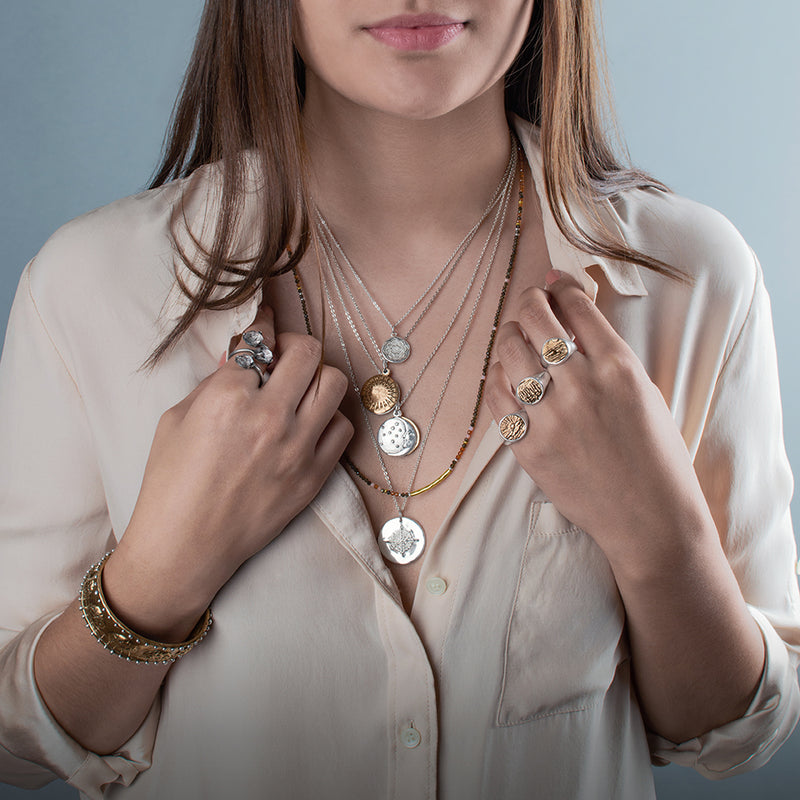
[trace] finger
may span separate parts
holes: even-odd
[[[348,385],[347,377],[339,370],[328,365],[323,365],[317,376],[311,382],[297,409],[296,416],[298,424],[314,439],[318,438],[331,420],[345,395]]]
[[[274,324],[274,312],[269,305],[260,306],[252,322],[239,334],[231,338],[227,352],[230,353],[235,349],[242,347],[252,347],[244,341],[243,336],[246,331],[257,331],[262,334],[264,341],[268,348],[274,352],[276,345],[276,336]]]
[[[550,380],[550,374],[542,367],[539,355],[524,335],[518,323],[512,321],[503,324],[497,331],[496,351],[501,365],[516,394],[517,400],[526,405],[534,405],[540,401]]]
[[[266,374],[275,357],[275,349],[274,314],[269,306],[259,308],[254,319],[241,334],[231,338],[225,357],[226,361],[235,360],[241,355],[250,355],[255,362],[258,369],[262,376]],[[252,365],[246,367],[253,369]],[[240,363],[239,366],[247,366]]]
[[[322,346],[318,340],[305,334],[289,333],[279,333],[276,338],[276,350],[279,354],[274,363],[271,376],[264,388],[264,399],[272,401],[276,397],[280,397],[287,404],[287,408],[291,413],[295,413],[319,368],[322,351]]]
[[[547,353],[550,364],[559,368],[570,357],[569,353],[564,354],[559,363],[554,363],[553,342],[562,349],[570,348],[574,350],[571,338],[565,328],[558,319],[550,305],[550,300],[546,291],[538,287],[529,287],[523,291],[520,297],[519,316],[519,326],[531,344],[537,354]]]
[[[342,456],[354,433],[354,427],[348,418],[343,415],[341,411],[336,411],[333,417],[325,428],[318,440],[315,455],[319,463],[325,466],[329,465],[332,467]]]
[[[497,424],[501,436],[508,444],[512,444],[524,438],[528,431],[529,425],[528,415],[512,392],[508,377],[499,361],[494,362],[487,371],[486,390],[486,400]]]
[[[590,356],[606,350],[619,339],[614,329],[573,277],[557,270],[551,270],[547,276],[547,289],[551,302],[558,310],[561,317],[579,340],[583,351]]]
[[[525,438],[528,432],[529,423],[528,414],[511,391],[507,375],[499,361],[495,361],[490,367],[486,375],[486,401],[497,425],[500,435],[507,444],[513,444]]]

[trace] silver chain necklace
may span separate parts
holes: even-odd
[[[440,339],[431,350],[407,392],[401,395],[398,387],[396,394],[390,395],[392,417],[379,427],[378,444],[387,456],[406,456],[415,450],[420,441],[419,430],[416,424],[402,413],[402,407],[414,391],[427,368],[454,326],[469,297],[491,241],[495,238],[495,247],[478,291],[478,297],[482,292],[496,253],[498,239],[495,234],[503,228],[513,184],[509,184],[501,195],[501,201],[487,237],[465,290]],[[323,236],[321,242],[323,246],[328,273],[344,314],[356,339],[373,367],[378,368],[347,307],[338,278],[333,266],[335,255],[331,242]],[[371,377],[362,387],[355,383],[354,389],[362,396],[362,408],[373,410],[363,401],[364,387],[378,380],[391,382],[390,386],[398,386],[385,369],[380,376]],[[360,320],[369,334],[369,328],[362,315]]]
[[[369,290],[350,260],[319,209],[315,207],[317,228],[332,242],[351,274],[373,306],[383,318],[390,332],[389,338],[380,346],[370,332],[339,262],[335,259],[342,276],[341,280],[357,312],[363,323],[375,350],[380,356],[385,368],[386,363],[404,363],[412,353],[408,340],[450,278],[464,253],[468,248],[480,227],[507,192],[515,174],[517,159],[517,151],[512,138],[509,158],[503,175],[490,200],[479,219],[462,240],[430,283],[418,298],[394,324]],[[433,289],[433,295],[405,334],[401,336],[398,332],[399,327]]]
[[[493,266],[502,236],[508,205],[508,195],[504,193],[500,226],[491,226],[494,242],[490,258],[459,342],[431,414],[429,422],[420,441],[416,426],[419,451],[406,492],[401,504],[396,495],[383,455],[385,451],[372,429],[367,409],[361,403],[361,412],[378,458],[382,473],[391,492],[397,515],[383,524],[378,540],[379,548],[384,558],[398,564],[407,564],[417,559],[423,552],[425,545],[425,535],[422,526],[416,521],[405,516],[405,509],[420,466],[425,446],[474,319],[479,303]],[[322,275],[323,291],[331,314],[353,387],[358,393],[359,385],[345,341],[333,298],[329,289],[327,276],[323,270]],[[329,272],[333,275],[330,260],[332,251],[329,244],[325,248],[325,257]],[[344,309],[343,299],[339,287],[335,288]]]
[[[391,327],[388,318],[368,290],[320,214],[316,229],[323,246],[332,283],[337,292],[342,309],[357,341],[378,373],[369,378],[360,388],[361,404],[371,412],[382,416],[392,411],[393,417],[381,427],[379,441],[386,455],[400,456],[412,453],[420,439],[417,426],[402,414],[402,406],[410,397],[426,369],[454,326],[474,284],[489,245],[499,224],[501,229],[504,222],[518,159],[517,147],[513,148],[502,180],[481,218],[462,241],[434,280],[397,324],[407,317],[420,303],[450,266],[448,273],[406,335],[410,334],[433,303],[479,228],[496,205],[497,210],[488,235],[464,293],[442,335],[430,352],[409,389],[403,395],[392,376],[385,356],[386,346],[380,349],[360,308],[337,257],[336,250],[340,254],[369,299]],[[368,338],[381,359],[380,367],[373,357],[347,307],[341,288],[343,286]],[[393,328],[390,340],[398,339]],[[406,357],[388,363],[401,363]]]

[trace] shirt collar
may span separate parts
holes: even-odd
[[[177,182],[175,199],[171,213],[171,222],[178,247],[194,263],[201,263],[202,255],[199,244],[206,248],[210,247],[221,199],[220,193],[221,183],[218,166],[211,163],[200,168],[187,178]],[[164,335],[190,306],[190,300],[181,287],[182,282],[193,294],[202,287],[202,280],[173,251],[173,279],[159,317],[159,324]],[[245,329],[254,317],[262,299],[262,291],[260,286],[251,298],[234,308],[209,313],[215,325],[228,331],[228,337]],[[238,242],[258,242],[256,227],[257,219],[258,190],[248,187],[238,227]],[[218,287],[211,292],[211,299],[223,298],[228,287]],[[253,187],[258,186],[252,169],[247,176]],[[243,256],[246,251],[246,245],[241,248]]]
[[[572,245],[558,228],[546,198],[543,163],[539,129],[527,121],[515,116],[513,122],[530,167],[541,210],[546,243],[552,266],[575,277],[591,297],[596,297],[597,284],[586,270],[593,266],[599,266],[611,287],[621,296],[643,296],[648,294],[637,266],[633,263],[614,260],[584,252]],[[212,187],[216,184],[212,173],[214,166],[210,165],[197,171],[186,181],[181,181],[180,190],[189,189],[186,205],[186,220],[200,241],[210,242],[211,234],[208,228],[213,226],[219,199]],[[190,303],[176,277],[169,291],[161,317],[162,321],[173,322],[182,316]],[[260,288],[250,299],[231,311],[233,322],[230,326],[232,331],[243,329],[254,316],[262,298]],[[606,222],[624,237],[621,220],[610,200],[605,198],[598,201],[599,212]],[[175,268],[182,281],[193,291],[199,288],[201,280],[177,259]],[[190,256],[197,250],[185,232],[185,226],[178,224],[177,231],[181,245]],[[258,215],[248,213],[250,204],[246,202],[243,214],[246,219],[257,219]],[[212,296],[221,296],[225,287],[216,289]],[[581,215],[574,212],[578,223],[583,225]],[[250,192],[249,199],[256,198],[256,192]],[[246,231],[251,225],[246,221],[243,226]]]
[[[593,299],[597,294],[597,283],[586,271],[588,267],[599,266],[611,287],[622,296],[644,296],[648,294],[637,265],[591,254],[577,248],[566,239],[555,221],[546,196],[543,161],[539,128],[517,116],[513,116],[513,124],[529,164],[540,205],[546,242],[552,267],[575,277]],[[624,238],[622,222],[611,201],[604,197],[597,202],[601,218]],[[585,221],[580,213],[574,211],[577,222],[583,226]]]

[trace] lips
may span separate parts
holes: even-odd
[[[438,49],[451,41],[461,34],[466,26],[466,22],[454,19],[444,15],[434,14],[420,14],[416,15],[398,15],[364,27],[364,29],[379,42],[396,49],[410,51],[428,51]]]

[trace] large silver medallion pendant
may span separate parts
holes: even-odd
[[[404,456],[413,452],[419,444],[420,435],[418,427],[410,420],[401,415],[397,409],[393,416],[382,423],[378,430],[377,438],[378,444],[382,451],[388,456]]]
[[[410,357],[411,351],[409,343],[403,338],[396,336],[392,336],[386,340],[382,346],[381,351],[382,356],[388,363],[403,363]]]
[[[386,522],[382,527],[378,541],[379,548],[384,558],[396,564],[407,564],[418,558],[423,552],[425,545],[425,538],[423,529],[417,522],[407,517],[396,517]]]

